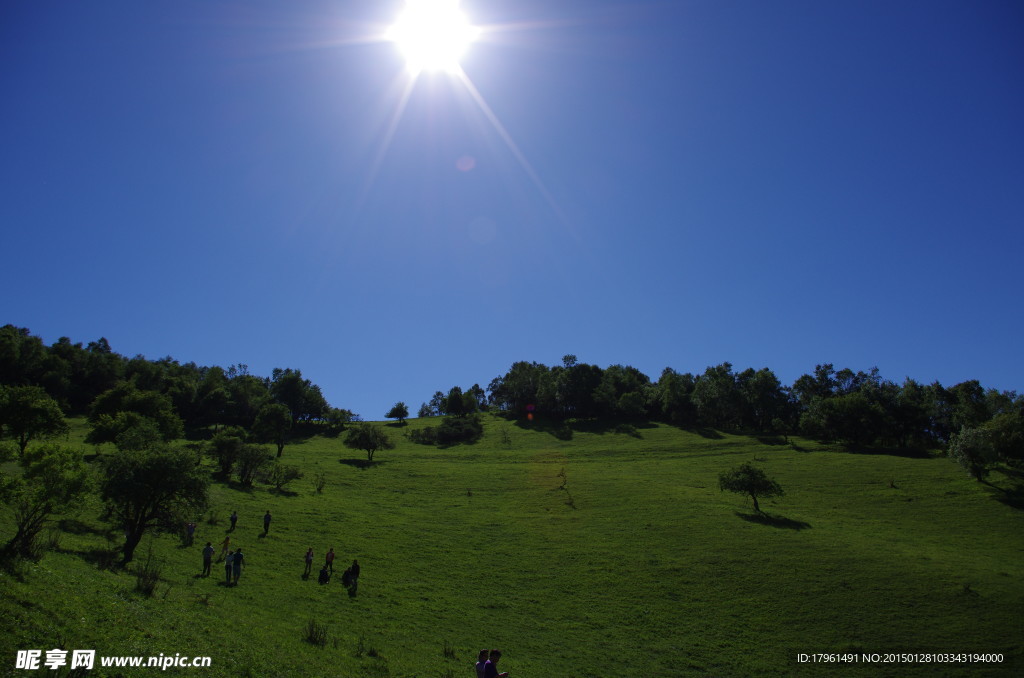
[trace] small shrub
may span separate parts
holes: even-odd
[[[162,569],[160,565],[153,560],[152,550],[150,550],[144,562],[135,570],[136,582],[135,590],[148,597],[152,596],[160,579]]]
[[[443,643],[443,647],[442,652],[444,657],[451,659],[457,659],[454,647],[446,640]]]
[[[313,481],[314,488],[317,493],[322,493],[326,485],[326,475],[321,472],[316,474],[315,475]]]
[[[274,462],[270,467],[268,474],[268,482],[274,486],[278,491],[282,491],[288,484],[303,477],[303,472],[296,466],[283,464],[279,462]]]
[[[321,647],[327,645],[328,636],[327,625],[317,622],[314,618],[310,618],[307,623],[305,630],[305,640],[311,644]]]
[[[425,427],[425,428],[414,430],[409,432],[408,437],[414,443],[426,445],[437,445],[437,427]]]
[[[439,444],[448,445],[463,443],[469,444],[477,442],[483,436],[483,426],[479,416],[470,416],[468,417],[446,417],[437,430],[437,440]]]

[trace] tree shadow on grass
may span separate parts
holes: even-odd
[[[96,567],[100,570],[114,571],[124,569],[121,560],[122,553],[120,548],[108,548],[72,549],[67,549],[57,548],[57,552],[79,556],[86,562]]]
[[[998,491],[992,493],[996,500],[1016,510],[1024,510],[1024,485],[1018,484],[1010,488],[994,488]]]
[[[906,458],[925,459],[933,457],[933,451],[927,449],[910,447],[902,448],[846,446],[845,451],[852,454],[869,455],[897,456]]]
[[[299,492],[284,488],[279,489],[273,487],[268,489],[268,492],[272,494],[284,497],[294,497],[299,496]]]
[[[105,529],[97,528],[81,521],[73,519],[66,518],[59,521],[58,526],[61,531],[71,534],[80,535],[92,534],[93,535],[108,536],[110,529]]]
[[[339,463],[354,467],[363,470],[383,464],[387,462],[375,460],[371,461],[363,459],[339,459]]]
[[[798,531],[811,528],[810,524],[806,522],[791,519],[781,516],[775,516],[764,513],[754,513],[752,514],[736,511],[735,514],[742,519],[746,521],[760,524],[782,529],[790,529]]]

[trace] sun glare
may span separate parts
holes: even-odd
[[[414,73],[425,71],[440,71],[455,73],[459,71],[459,61],[471,42],[477,37],[479,30],[470,25],[466,17],[459,9],[457,0],[407,0],[405,9],[387,33],[387,38],[395,43],[404,55],[408,69]]]

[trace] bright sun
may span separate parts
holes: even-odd
[[[459,71],[459,60],[469,45],[479,33],[478,29],[470,25],[464,14],[458,9],[458,0],[406,0],[406,7],[395,23],[390,28],[386,37],[397,44],[405,57],[408,68],[414,73],[425,71],[442,71],[454,73]]]

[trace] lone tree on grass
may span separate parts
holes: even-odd
[[[10,504],[14,515],[16,532],[3,548],[6,553],[35,559],[41,554],[37,537],[54,514],[63,513],[74,508],[80,498],[89,488],[90,474],[79,452],[55,445],[47,445],[30,450],[21,459],[23,474],[21,478],[6,480],[0,473],[0,497]]]
[[[394,444],[380,427],[369,424],[360,424],[350,429],[343,442],[345,446],[353,449],[366,450],[368,457],[368,461],[372,462],[374,453],[381,449],[394,449]]]
[[[39,386],[18,386],[7,388],[0,387],[0,427],[6,435],[16,440],[19,450],[19,457],[24,457],[28,443],[34,440],[58,437],[67,433],[69,429],[59,405]]]
[[[404,421],[409,415],[409,410],[405,403],[400,401],[395,404],[385,415],[386,418],[396,418],[399,420],[398,424],[402,425]]]
[[[739,467],[719,476],[720,490],[749,495],[753,501],[755,511],[761,513],[758,502],[758,497],[766,498],[784,495],[782,488],[773,480],[767,477],[763,470],[755,467],[748,463],[744,463]]]
[[[281,404],[267,404],[259,411],[253,427],[254,432],[261,441],[274,443],[277,447],[277,458],[281,457],[289,431],[292,426],[292,418],[290,412],[286,406]]]
[[[996,462],[997,458],[993,432],[984,428],[973,428],[965,427],[951,436],[947,452],[950,457],[956,461],[978,481],[982,482],[989,473],[991,466]]]
[[[159,445],[147,450],[123,450],[106,458],[103,470],[102,495],[125,530],[124,563],[131,562],[135,550],[147,529],[161,527],[171,529],[181,524],[187,516],[197,515],[205,506],[207,499],[207,483],[201,466],[197,465],[195,455],[185,450]]]

